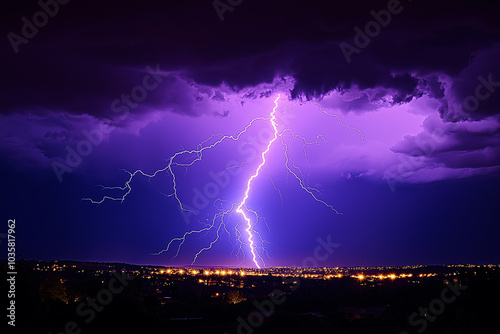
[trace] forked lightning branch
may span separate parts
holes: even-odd
[[[101,199],[83,198],[94,204],[100,204],[106,201],[118,201],[123,202],[132,191],[131,182],[136,176],[143,176],[149,179],[153,178],[162,173],[170,175],[172,191],[171,195],[175,200],[182,211],[191,214],[197,214],[192,209],[185,205],[178,194],[179,184],[177,179],[176,168],[181,167],[188,168],[202,160],[205,153],[226,141],[240,141],[250,128],[255,126],[259,122],[268,122],[272,129],[272,136],[258,157],[258,164],[245,183],[243,198],[230,201],[218,198],[214,201],[214,205],[221,210],[213,216],[210,223],[201,229],[188,231],[181,236],[171,239],[166,248],[154,254],[159,255],[170,250],[176,243],[177,249],[174,258],[178,256],[187,239],[195,235],[204,235],[210,232],[215,232],[215,237],[195,254],[192,264],[196,262],[200,254],[210,250],[215,243],[219,241],[221,233],[227,233],[236,240],[238,247],[237,255],[242,254],[243,259],[241,263],[245,262],[245,254],[249,253],[253,264],[258,268],[265,267],[264,255],[268,256],[265,246],[266,242],[261,236],[257,225],[263,218],[258,215],[256,211],[248,206],[248,201],[255,193],[252,188],[253,181],[264,173],[263,169],[268,159],[268,152],[275,146],[281,146],[285,160],[284,167],[297,183],[312,199],[325,206],[335,213],[340,214],[332,205],[322,200],[320,192],[316,189],[308,186],[300,169],[290,156],[290,151],[288,139],[299,141],[304,150],[306,145],[318,145],[321,140],[325,141],[321,135],[317,135],[314,141],[309,141],[286,126],[278,112],[280,93],[274,100],[274,106],[267,117],[258,117],[253,119],[239,132],[235,135],[226,135],[214,134],[198,145],[196,149],[178,151],[168,159],[168,164],[162,168],[150,173],[140,170],[128,173],[129,177],[123,186],[102,186],[103,190],[112,191],[122,191],[122,196],[115,196],[105,195]],[[320,107],[320,111],[327,115],[337,118],[342,127],[359,132],[363,142],[363,135],[360,130],[345,125],[337,115],[327,113]],[[237,214],[237,223],[230,227],[229,222]],[[275,184],[271,176],[266,172],[275,188]],[[283,126],[282,130],[278,130],[278,126]],[[219,176],[227,172],[225,169]],[[234,231],[232,235],[230,230]]]

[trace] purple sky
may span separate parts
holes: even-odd
[[[130,184],[132,189],[123,202],[108,200],[96,205],[82,198],[123,197],[124,191],[103,189],[98,186],[123,187],[129,175],[122,170],[152,173],[167,166],[175,152],[209,146],[225,135],[236,136],[252,119],[269,117],[278,93],[277,126],[280,137],[271,147],[261,174],[253,181],[247,206],[261,217],[254,227],[260,263],[268,266],[301,265],[327,237],[340,246],[318,265],[340,266],[449,263],[499,263],[500,208],[498,204],[500,180],[500,33],[498,5],[485,1],[444,2],[418,1],[361,1],[341,5],[324,2],[244,1],[219,16],[212,1],[146,2],[127,4],[115,1],[62,4],[32,38],[24,36],[23,24],[42,9],[37,2],[7,1],[4,9],[1,77],[0,152],[2,219],[15,218],[18,224],[19,253],[28,257],[189,265],[198,251],[216,239],[219,220],[210,231],[188,235],[176,259],[177,240],[169,250],[157,256],[151,254],[164,250],[170,240],[192,230],[202,230],[220,210],[242,200],[247,180],[261,162],[260,155],[273,135],[270,120],[257,119],[237,141],[227,140],[204,152],[202,159],[188,168],[174,165],[179,200],[197,214],[182,213],[173,195],[172,176],[164,172],[151,179],[137,174]],[[198,256],[196,265],[253,265],[240,214],[227,215],[218,242]],[[362,47],[356,43],[356,27],[362,29],[388,6],[398,12]],[[215,198],[207,195],[214,177],[231,165],[242,165],[222,175]],[[341,48],[346,43],[358,49],[347,58]],[[176,157],[176,164],[191,163],[194,155]],[[288,165],[319,201],[303,190]]]

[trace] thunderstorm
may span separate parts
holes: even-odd
[[[203,154],[207,151],[213,149],[225,141],[238,141],[256,122],[261,121],[269,122],[272,129],[272,136],[260,154],[259,163],[245,183],[244,197],[238,202],[232,202],[220,199],[215,200],[214,205],[219,205],[220,211],[214,215],[212,221],[203,228],[186,232],[180,237],[172,238],[165,248],[152,255],[159,255],[169,251],[174,243],[178,242],[177,250],[173,258],[178,256],[188,237],[194,234],[208,233],[210,231],[215,231],[215,238],[206,246],[201,248],[194,256],[191,265],[196,262],[200,254],[211,249],[214,244],[219,241],[221,232],[230,233],[226,224],[234,213],[240,214],[243,220],[234,227],[236,240],[239,246],[238,254],[242,253],[244,262],[245,256],[244,246],[250,252],[251,260],[256,268],[266,267],[263,254],[268,255],[264,245],[266,242],[255,227],[260,218],[257,212],[247,206],[247,201],[251,195],[252,182],[259,176],[261,172],[268,174],[273,186],[278,191],[271,176],[267,173],[262,170],[266,162],[266,156],[273,146],[281,144],[285,161],[284,166],[287,171],[296,180],[298,184],[312,199],[325,206],[336,214],[342,214],[333,205],[329,204],[320,198],[320,191],[315,188],[308,186],[301,171],[289,154],[289,143],[285,142],[285,137],[299,140],[302,144],[304,153],[306,145],[317,145],[322,141],[326,142],[322,135],[318,135],[314,141],[309,141],[288,127],[284,127],[280,132],[278,125],[287,125],[289,121],[286,114],[277,116],[281,94],[277,94],[274,100],[274,105],[268,117],[254,117],[237,135],[227,135],[215,134],[199,144],[196,149],[178,151],[169,158],[166,166],[151,173],[139,169],[133,172],[124,171],[130,176],[123,186],[100,186],[103,190],[123,192],[121,196],[104,195],[101,199],[83,198],[83,200],[96,204],[100,204],[108,200],[123,202],[132,190],[131,182],[137,176],[141,175],[151,179],[164,172],[170,175],[172,182],[172,193],[167,197],[174,197],[180,209],[191,214],[197,214],[194,210],[183,204],[178,192],[179,183],[173,167],[181,167],[188,168],[203,159]],[[345,125],[337,115],[326,112],[318,102],[319,109],[322,113],[335,118],[339,121],[342,127],[356,131],[360,134],[361,141],[365,142],[363,134],[359,129]],[[177,161],[182,156],[192,156],[191,160],[184,162]],[[228,208],[224,209],[225,204]]]

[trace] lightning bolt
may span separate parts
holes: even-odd
[[[158,170],[151,174],[146,173],[141,170],[137,170],[132,173],[126,170],[123,170],[129,174],[129,178],[123,187],[117,187],[99,186],[105,190],[121,190],[126,192],[121,197],[103,196],[100,200],[96,201],[90,198],[84,198],[81,200],[89,201],[93,204],[100,204],[107,200],[118,201],[123,202],[132,190],[130,183],[136,175],[140,174],[151,179],[158,175],[159,173],[167,171],[172,177],[172,183],[173,193],[167,196],[174,196],[181,210],[195,214],[195,212],[184,207],[178,196],[177,189],[176,175],[173,171],[173,166],[176,166],[188,168],[198,161],[202,161],[203,152],[212,149],[224,141],[229,139],[236,141],[252,126],[255,121],[260,120],[267,120],[270,118],[258,117],[253,119],[246,125],[244,129],[235,136],[231,135],[214,134],[198,145],[197,150],[185,150],[175,153],[169,160],[169,162],[166,167]],[[188,163],[182,163],[174,162],[174,159],[183,155],[196,155],[195,159]],[[210,145],[203,146],[212,139],[217,136],[221,136],[221,138]]]
[[[104,195],[99,201],[88,198],[81,199],[96,204],[100,204],[107,200],[123,202],[132,191],[131,182],[136,176],[141,175],[151,179],[161,173],[166,172],[172,177],[172,193],[165,196],[174,197],[180,209],[186,212],[196,213],[182,204],[178,194],[178,188],[176,174],[173,167],[183,167],[187,169],[202,159],[205,152],[212,149],[227,140],[238,141],[256,121],[270,121],[273,131],[273,136],[260,156],[260,163],[255,170],[247,180],[243,198],[239,203],[233,203],[220,199],[215,199],[214,206],[220,211],[213,216],[212,221],[199,230],[193,230],[186,232],[180,237],[171,239],[166,248],[152,255],[159,255],[170,250],[175,242],[179,242],[174,258],[178,256],[182,247],[185,243],[187,237],[198,234],[203,235],[215,230],[215,238],[206,246],[200,249],[194,256],[192,264],[196,262],[200,254],[211,249],[225,231],[231,238],[227,225],[234,211],[243,217],[234,227],[234,234],[239,245],[237,256],[242,253],[243,257],[242,264],[245,260],[244,244],[250,249],[252,260],[256,267],[260,269],[259,260],[265,268],[265,261],[259,253],[259,249],[269,257],[264,246],[265,241],[254,227],[261,219],[256,211],[247,207],[247,201],[250,196],[252,181],[258,177],[261,171],[269,177],[273,186],[278,192],[281,199],[281,194],[270,174],[262,170],[266,162],[266,156],[275,142],[281,143],[285,160],[285,168],[298,182],[299,186],[315,200],[330,209],[337,214],[341,214],[333,206],[317,197],[321,194],[319,190],[308,186],[304,179],[304,174],[289,155],[289,148],[285,138],[301,141],[305,158],[308,166],[306,150],[306,145],[318,145],[321,140],[326,143],[324,137],[318,135],[314,141],[308,141],[288,128],[278,131],[278,125],[284,125],[276,121],[291,115],[291,106],[286,107],[282,116],[276,116],[280,95],[279,93],[274,101],[275,106],[268,117],[258,117],[253,119],[239,132],[235,135],[214,134],[199,144],[196,149],[179,151],[169,158],[166,166],[151,173],[147,173],[139,169],[133,172],[124,171],[130,176],[123,186],[110,187],[106,186],[99,186],[104,190],[118,190],[124,193],[120,196],[114,196]],[[322,109],[318,103],[321,112],[329,116],[337,118],[342,127],[360,132],[362,142],[364,140],[363,135],[360,130],[345,125],[337,115],[331,114]],[[238,168],[253,161],[246,161],[237,166],[232,166],[221,172],[220,177],[231,168]],[[244,228],[245,240],[240,229]],[[252,224],[251,214],[254,218],[254,223]]]
[[[313,103],[318,106],[319,106],[320,111],[325,114],[329,116],[334,117],[340,122],[341,126],[350,130],[352,130],[357,131],[360,135],[362,144],[363,142],[364,144],[364,136],[362,132],[358,129],[354,127],[351,127],[343,123],[342,119],[337,115],[336,114],[332,114],[322,109],[322,107],[320,103]]]
[[[278,131],[275,119],[276,107],[277,109],[278,105],[277,101],[281,98],[279,93],[274,102],[275,106],[272,111],[270,120],[274,130],[274,134],[273,138],[269,142],[265,151],[263,151],[261,155],[262,161],[254,173],[247,182],[244,198],[238,206],[236,212],[240,213],[243,217],[247,223],[246,231],[248,235],[248,241],[250,246],[250,250],[252,255],[252,259],[255,264],[259,269],[261,268],[257,262],[256,257],[255,251],[254,247],[253,236],[251,232],[252,227],[250,217],[249,219],[242,207],[246,206],[246,202],[249,196],[249,193],[252,181],[258,176],[261,169],[266,162],[265,156],[269,151],[272,145],[278,137]]]

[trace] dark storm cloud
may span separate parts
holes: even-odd
[[[477,120],[500,114],[500,64],[498,61],[500,54],[500,43],[489,48],[475,52],[471,57],[470,65],[464,69],[453,81],[449,83],[450,89],[450,96],[444,98],[439,112],[444,119],[454,121],[467,119],[472,120]]]
[[[216,91],[214,95],[211,98],[212,100],[217,101],[223,102],[226,101],[223,95],[220,91]]]
[[[424,87],[425,94],[431,97],[438,99],[440,99],[444,97],[444,88],[443,83],[439,81],[439,78],[434,75],[431,75],[425,78],[422,78],[423,87]]]
[[[401,1],[402,11],[392,17],[390,23],[358,54],[352,54],[353,61],[349,65],[338,45],[342,42],[353,43],[355,25],[362,29],[372,19],[370,12],[386,9],[388,1],[364,1],[336,3],[321,1],[291,1],[285,2],[246,1],[230,12],[226,12],[224,21],[220,22],[211,1],[148,1],[132,4],[114,1],[104,3],[93,1],[68,3],[27,45],[20,45],[20,52],[15,55],[8,40],[4,39],[1,61],[6,65],[2,78],[3,113],[40,107],[78,114],[86,113],[99,117],[109,117],[109,105],[115,98],[140,83],[145,66],[159,64],[164,71],[173,71],[201,85],[218,86],[223,83],[235,89],[271,82],[278,75],[292,75],[296,81],[291,97],[309,98],[325,94],[332,90],[348,90],[354,86],[364,89],[371,88],[386,88],[392,90],[392,103],[404,103],[429,91],[438,97],[440,82],[428,80],[429,88],[422,84],[422,78],[429,78],[435,73],[456,77],[468,66],[474,54],[500,41],[496,15],[497,5],[486,1],[462,2]],[[11,13],[1,26],[4,33],[21,31],[21,16],[30,17],[38,8],[36,4],[22,6],[12,1],[9,9]],[[160,96],[168,89],[164,88],[151,93],[144,106],[162,109],[167,101]],[[481,73],[492,73],[491,62],[485,59]],[[482,116],[499,112],[489,108]],[[445,118],[448,109],[444,106],[441,111]],[[148,109],[137,108],[134,112],[143,112]]]
[[[460,153],[465,154],[469,152],[478,151],[486,156],[490,156],[496,160],[496,164],[500,166],[500,155],[497,148],[500,147],[500,129],[497,124],[487,124],[487,123],[482,126],[477,126],[470,128],[465,128],[458,127],[455,129],[450,129],[447,134],[447,141],[442,148],[438,149],[437,153],[445,152],[448,153],[458,153],[457,156],[461,155]],[[491,156],[496,150],[497,152],[496,156]]]
[[[431,166],[439,166],[454,169],[479,169],[500,166],[500,123],[495,119],[491,119],[480,122],[444,123],[437,127],[429,121],[424,123],[424,131],[414,136],[407,136],[391,149],[394,153],[400,153],[420,160],[420,166],[424,167]]]

